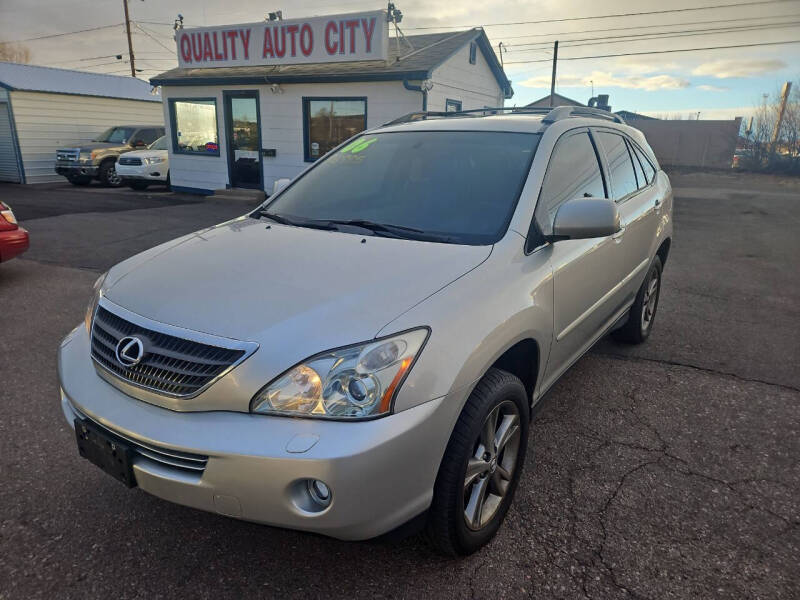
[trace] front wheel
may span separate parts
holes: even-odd
[[[616,340],[624,343],[639,344],[647,340],[652,330],[659,300],[662,271],[662,264],[659,256],[656,256],[653,261],[646,277],[638,292],[634,302],[630,310],[628,320],[621,328],[613,332],[613,336]]]
[[[115,169],[115,164],[111,161],[107,161],[100,166],[99,177],[103,184],[109,187],[120,187],[122,184],[122,179]]]
[[[529,422],[529,407],[527,393],[521,381],[510,373],[492,368],[481,380],[471,394],[451,435],[434,487],[434,496],[428,516],[427,533],[432,544],[442,553],[452,556],[472,554],[490,541],[495,535],[503,521],[513,498],[525,460]]]

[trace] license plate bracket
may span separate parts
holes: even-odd
[[[133,470],[133,450],[128,444],[98,427],[93,422],[76,418],[74,422],[76,438],[79,454],[131,489],[137,485]]]

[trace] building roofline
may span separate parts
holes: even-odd
[[[180,76],[170,76],[171,70],[160,74],[150,79],[150,83],[155,86],[230,85],[251,85],[279,83],[334,83],[384,81],[419,80],[430,79],[432,72],[448,60],[468,43],[476,41],[506,99],[513,95],[513,90],[493,50],[483,29],[477,28],[455,33],[451,36],[410,52],[407,56],[415,55],[424,50],[465,33],[472,32],[472,36],[464,36],[464,43],[441,60],[426,69],[404,70],[377,70],[373,71],[315,74],[294,74],[288,73],[240,75],[225,75],[226,67],[214,68],[221,74],[194,77]],[[403,64],[400,58],[394,65]]]

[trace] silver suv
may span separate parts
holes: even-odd
[[[75,431],[80,454],[119,480],[170,501],[247,520],[356,540],[377,536],[409,522],[424,522],[431,541],[445,554],[471,554],[494,537],[509,508],[524,464],[532,410],[562,374],[608,331],[624,342],[642,343],[652,331],[672,230],[672,189],[643,135],[612,114],[590,109],[559,108],[552,111],[516,110],[507,114],[423,113],[365,132],[329,153],[251,214],[158,246],[118,264],[98,280],[85,322],[62,341],[58,363],[63,411]]]

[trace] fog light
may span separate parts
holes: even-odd
[[[323,482],[319,480],[308,480],[308,491],[313,501],[322,507],[326,507],[330,504],[331,498],[331,493],[329,487]]]

